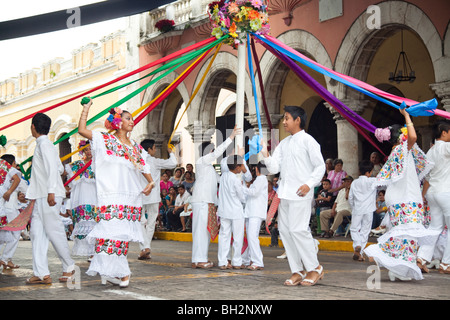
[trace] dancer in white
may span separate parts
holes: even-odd
[[[265,174],[266,168],[260,161],[255,167],[256,178],[246,192],[246,203],[244,212],[246,220],[246,230],[248,245],[248,250],[249,258],[251,262],[247,269],[252,270],[262,270],[264,267],[263,258],[263,254],[261,250],[259,239],[259,233],[262,221],[266,219],[267,213],[268,185],[268,181]]]
[[[429,229],[435,230],[441,234],[441,238],[446,240],[443,245],[442,259],[439,268],[441,273],[450,274],[450,238],[447,231],[443,233],[445,226],[450,226],[450,207],[449,203],[450,195],[450,121],[446,120],[442,120],[433,125],[433,131],[435,143],[427,153],[427,159],[435,164],[424,184],[424,188],[423,193],[429,203],[431,219]],[[418,265],[423,271],[428,272],[425,264],[432,261],[435,252],[437,241],[428,245],[423,245],[419,248],[418,255]]]
[[[285,248],[289,264],[292,274],[291,278],[286,280],[284,284],[289,286],[301,284],[307,286],[315,285],[324,275],[323,267],[319,263],[317,256],[316,245],[309,229],[309,224],[311,213],[311,204],[314,194],[314,187],[319,184],[325,171],[325,164],[320,150],[320,146],[314,138],[304,131],[307,119],[306,113],[302,108],[295,106],[286,106],[283,123],[285,129],[290,135],[282,140],[270,157],[265,146],[262,151],[264,158],[264,162],[269,172],[273,174],[280,172],[278,195],[280,199],[278,222],[281,239]]]
[[[378,266],[383,267],[389,270],[389,277],[391,281],[399,280],[423,279],[422,272],[416,263],[418,246],[431,242],[439,234],[425,228],[423,221],[423,214],[424,210],[420,186],[420,182],[432,167],[425,155],[416,144],[417,135],[410,117],[406,110],[400,109],[401,114],[405,117],[406,127],[396,125],[383,129],[377,129],[375,135],[379,141],[389,140],[394,146],[388,159],[377,176],[377,185],[382,186],[387,186],[386,190],[385,201],[388,208],[388,220],[387,232],[382,236],[378,238],[378,243],[365,248],[365,253],[371,261],[375,260]]]
[[[155,155],[157,151],[156,147],[155,140],[151,139],[146,139],[141,142],[142,148],[147,151],[148,154],[145,160],[150,167],[152,177],[155,185],[150,194],[150,195],[143,197],[143,215],[141,218],[142,229],[144,241],[140,245],[141,252],[138,259],[141,260],[151,259],[151,242],[154,234],[156,222],[159,211],[159,203],[161,202],[160,187],[161,169],[172,169],[176,167],[177,161],[173,150],[169,148],[168,150],[169,154],[169,159],[164,159],[156,158]],[[146,182],[145,178],[141,178],[144,184]],[[145,213],[147,214],[147,218],[145,218]]]
[[[217,194],[219,178],[212,164],[215,160],[223,154],[232,142],[234,138],[241,130],[235,126],[230,136],[214,150],[209,142],[202,143],[200,147],[198,160],[196,162],[196,180],[193,192],[191,198],[191,204],[193,213],[192,218],[192,268],[210,268],[215,265],[208,259],[208,253],[210,241],[210,234],[208,230],[208,212],[217,206]]]
[[[95,253],[88,270],[86,274],[93,276],[100,274],[104,285],[107,281],[122,287],[128,287],[131,275],[127,258],[129,242],[143,242],[142,229],[140,221],[142,212],[142,194],[149,195],[154,185],[150,172],[150,168],[145,161],[147,153],[142,147],[129,137],[134,126],[134,122],[131,114],[118,108],[113,108],[105,122],[105,128],[116,130],[115,134],[103,133],[92,131],[86,128],[86,123],[89,109],[92,104],[92,100],[83,106],[79,124],[79,134],[90,140],[93,153],[93,164],[96,177],[98,216],[98,223],[87,237],[89,241],[95,242]],[[143,173],[148,183],[143,189],[140,177]]]
[[[72,233],[74,240],[74,244],[72,250],[72,254],[76,256],[93,257],[95,250],[95,246],[87,241],[86,236],[92,231],[96,224],[96,219],[95,210],[97,202],[97,194],[95,176],[92,164],[69,183],[70,191],[70,209],[72,212],[72,217],[74,224],[74,229]],[[67,178],[70,179],[93,158],[90,144],[88,140],[82,140],[79,144],[78,148],[85,146],[80,152],[83,160],[78,160],[66,165]]]
[[[59,279],[60,282],[67,282],[73,274],[74,270],[74,262],[70,256],[70,251],[63,223],[59,217],[60,209],[65,193],[61,175],[63,174],[64,168],[57,154],[57,150],[47,135],[50,129],[51,124],[51,120],[46,114],[38,113],[32,118],[31,130],[32,134],[36,139],[36,146],[33,157],[30,184],[27,190],[26,197],[27,199],[36,201],[32,213],[30,229],[30,236],[32,244],[33,266],[34,275],[25,282],[28,284],[52,283],[47,258],[49,241],[51,242],[62,264],[63,270],[63,275]]]
[[[19,191],[27,191],[23,187],[25,183],[22,183],[21,174],[16,168],[15,156],[11,154],[4,154],[0,160],[0,221],[1,228],[5,224],[15,219],[19,215],[18,204],[18,200],[17,195]],[[12,259],[19,243],[21,231],[14,231],[0,230],[0,249],[4,244],[4,249],[0,259],[0,265],[5,269],[15,269],[20,267],[13,263]]]

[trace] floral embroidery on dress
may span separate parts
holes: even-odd
[[[384,182],[394,180],[402,176],[405,172],[406,160],[408,153],[407,145],[407,141],[404,142],[394,147],[388,159],[380,171],[377,176],[377,182]],[[416,172],[420,179],[420,181],[431,168],[430,163],[426,158],[425,154],[416,144],[410,149],[415,165]]]
[[[0,219],[0,228],[3,227],[8,224],[8,220],[6,214],[5,216],[1,216]]]
[[[91,165],[88,168],[84,170],[81,174],[77,176],[74,180],[77,180],[83,177],[87,179],[95,179],[95,175]],[[74,175],[85,165],[84,161],[80,160],[76,160],[78,161],[75,161],[69,165]]]
[[[423,214],[424,209],[422,203],[411,202],[407,203],[402,203],[389,206],[388,210],[391,223],[393,227],[404,224],[412,223],[416,223],[423,224],[424,215]]]
[[[0,159],[0,185],[3,185],[5,181],[6,177],[8,173],[11,168],[11,166],[6,160],[2,159]]]
[[[123,255],[126,256],[128,251],[129,242],[128,241],[124,241],[107,239],[97,238],[96,241],[95,247],[95,251],[97,254],[103,252],[104,252],[110,255],[115,254],[119,256]]]
[[[125,219],[129,221],[140,221],[141,215],[142,207],[133,206],[125,205],[104,205],[96,209],[98,210],[96,220],[98,222],[103,219],[107,221],[115,218],[121,220]]]
[[[96,215],[96,210],[95,206],[87,204],[88,205],[82,205],[75,207],[77,208],[72,209],[72,216],[74,223],[78,223],[81,221],[95,221],[97,220]]]
[[[119,141],[114,135],[106,133],[102,133],[102,135],[106,149],[106,154],[110,156],[114,156],[121,157],[129,161],[139,169],[141,169],[145,164],[145,162],[141,155],[142,147],[133,140],[132,139],[133,146],[130,148]]]
[[[416,240],[411,240],[400,238],[396,238],[392,237],[384,243],[380,243],[379,246],[384,253],[391,257],[395,259],[399,259],[403,260],[407,262],[415,263],[416,262],[418,247]]]

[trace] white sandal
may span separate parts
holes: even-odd
[[[306,276],[306,272],[304,273],[303,273],[300,271],[296,272],[294,272],[293,275],[296,274],[300,275],[301,279],[299,279],[296,281],[295,282],[290,279],[285,280],[284,285],[287,286],[297,286],[304,280]]]
[[[450,265],[448,264],[440,263],[439,273],[446,274],[450,274]]]
[[[318,277],[314,280],[308,279],[305,278],[301,283],[301,285],[306,286],[314,286],[318,281],[323,279],[324,277],[324,275],[323,266],[319,265],[318,270],[317,268],[311,271],[311,272],[315,272],[318,273]]]
[[[421,258],[419,256],[416,261],[418,266],[421,270],[422,272],[429,273],[429,268],[428,270],[426,263],[427,265],[427,262]]]

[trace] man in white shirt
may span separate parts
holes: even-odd
[[[307,118],[306,113],[302,108],[294,106],[286,106],[283,123],[285,129],[290,135],[282,140],[270,157],[265,146],[262,151],[264,158],[264,162],[269,172],[273,174],[280,173],[279,187],[277,191],[280,200],[278,222],[281,239],[285,248],[289,264],[292,274],[291,278],[286,280],[284,284],[289,286],[301,284],[307,286],[316,284],[323,276],[323,268],[319,263],[317,256],[317,247],[309,229],[309,225],[311,214],[311,204],[314,194],[314,187],[319,184],[325,171],[325,164],[320,150],[320,146],[315,139],[304,131]]]
[[[32,214],[30,230],[30,236],[32,243],[33,269],[34,275],[26,281],[27,284],[51,283],[50,272],[48,266],[47,253],[48,255],[48,242],[51,242],[62,264],[63,270],[63,276],[59,278],[60,282],[67,282],[73,274],[74,270],[74,262],[70,256],[70,251],[63,223],[59,217],[60,209],[65,192],[61,176],[64,170],[56,149],[47,136],[51,125],[51,120],[46,114],[38,113],[32,118],[31,130],[32,134],[36,139],[36,146],[33,157],[30,184],[27,190],[26,198],[30,200],[36,200]]]
[[[160,189],[161,169],[171,169],[175,168],[177,164],[177,160],[172,149],[168,148],[169,155],[169,159],[164,159],[156,158],[155,155],[157,150],[156,147],[155,140],[151,139],[146,139],[141,142],[143,149],[147,151],[148,155],[145,161],[150,165],[151,175],[155,184],[151,192],[148,196],[143,195],[143,201],[141,223],[144,242],[140,244],[141,253],[137,259],[142,260],[151,259],[151,242],[154,234],[156,222],[159,211],[159,204],[161,201]],[[143,185],[147,185],[147,181],[142,177]],[[145,213],[147,214],[147,218],[145,218]]]
[[[351,207],[348,201],[348,197],[351,184],[354,179],[350,176],[346,176],[343,181],[344,188],[340,190],[333,205],[331,209],[320,212],[320,223],[321,229],[324,233],[323,234],[324,237],[329,238],[333,237],[335,232],[342,223],[344,216],[351,216]],[[334,217],[334,221],[330,229],[329,225],[329,220]]]
[[[234,138],[241,130],[235,127],[231,135],[220,145],[214,151],[210,147],[211,143],[202,143],[199,152],[199,157],[196,162],[196,181],[194,189],[192,193],[191,202],[193,214],[192,221],[192,268],[209,268],[213,267],[213,263],[208,260],[208,254],[210,239],[210,234],[208,230],[208,213],[212,206],[217,206],[217,192],[219,179],[218,175],[213,166],[212,163],[224,153]]]

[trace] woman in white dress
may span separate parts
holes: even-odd
[[[433,166],[428,162],[424,153],[416,144],[417,136],[412,122],[409,115],[404,109],[400,109],[401,114],[405,117],[406,129],[398,124],[385,129],[378,129],[375,134],[379,141],[389,140],[394,146],[388,159],[377,176],[377,185],[386,187],[385,201],[388,208],[388,231],[378,239],[378,243],[370,246],[365,250],[365,254],[379,265],[389,270],[389,277],[392,282],[397,278],[401,280],[423,279],[421,269],[416,265],[418,246],[431,240],[437,235],[424,227],[424,210],[420,182]]]
[[[131,274],[127,258],[129,242],[143,242],[143,237],[140,222],[142,211],[142,194],[148,195],[152,190],[154,183],[150,173],[149,165],[145,161],[147,154],[140,145],[129,137],[134,126],[134,122],[131,114],[118,108],[111,109],[110,114],[105,123],[106,129],[116,130],[114,134],[96,132],[86,129],[86,123],[87,117],[92,100],[84,104],[79,123],[79,133],[91,141],[91,147],[93,154],[93,166],[96,177],[97,199],[97,224],[87,237],[89,241],[95,242],[95,253],[88,270],[87,274],[93,276],[97,274],[101,274],[103,285],[107,281],[124,287],[128,286]],[[148,183],[143,189],[140,178],[141,173],[146,179]]]
[[[86,237],[96,225],[96,220],[95,211],[97,200],[97,194],[95,180],[95,176],[92,164],[69,183],[70,191],[70,208],[72,212],[72,216],[74,225],[74,229],[72,233],[74,240],[74,244],[72,250],[72,255],[91,257],[94,255],[94,246],[87,241]],[[83,159],[75,161],[64,166],[69,180],[92,159],[92,154],[89,140],[82,140],[78,147],[87,146],[79,152]]]

